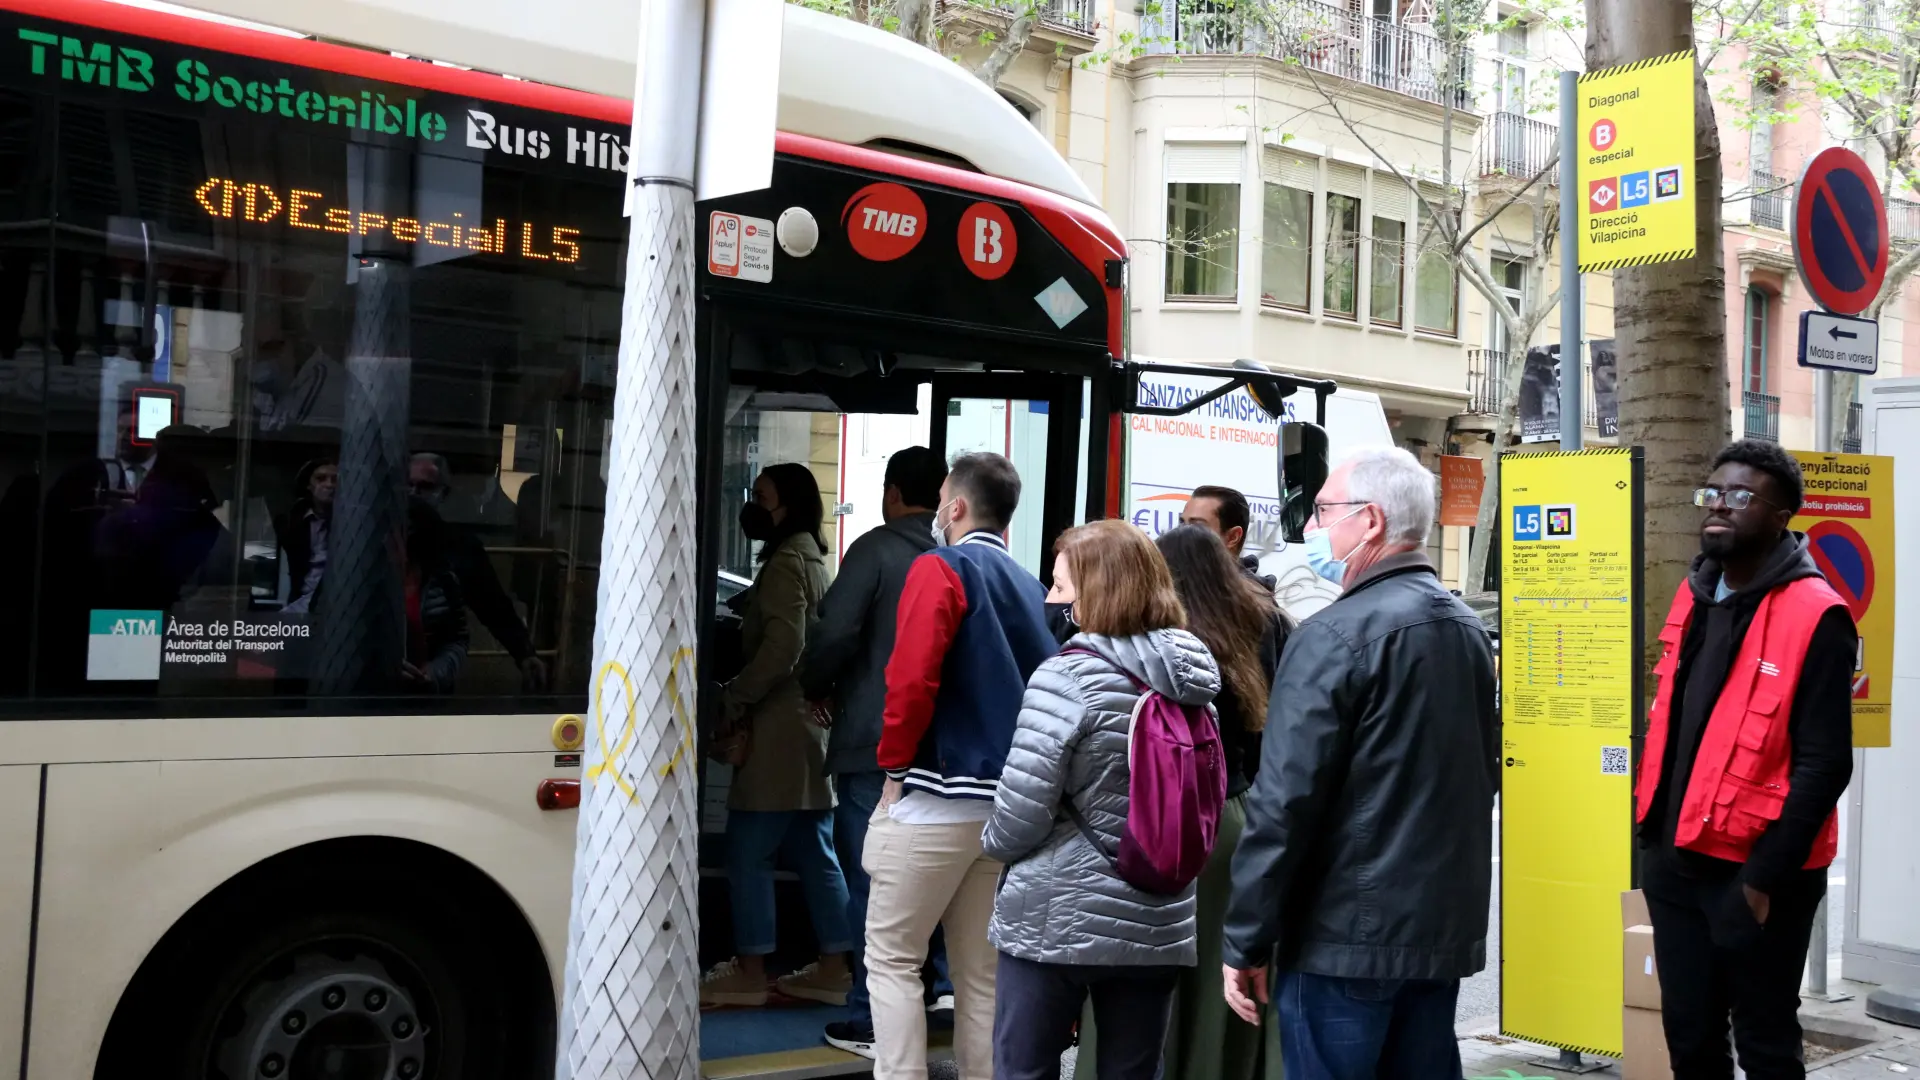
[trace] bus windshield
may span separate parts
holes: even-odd
[[[626,227],[620,212],[624,125],[24,15],[0,13],[17,60],[0,66],[0,172],[14,179],[0,199],[0,586],[14,613],[0,630],[0,697],[8,708],[189,711],[536,710],[547,696],[583,694],[592,632]]]

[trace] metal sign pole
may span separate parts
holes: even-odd
[[[1560,143],[1561,197],[1559,201],[1561,259],[1561,322],[1559,358],[1560,450],[1577,451],[1584,448],[1582,397],[1582,297],[1579,252],[1580,205],[1572,178],[1576,177],[1581,142],[1578,127],[1578,73],[1564,70],[1560,76]],[[1599,1070],[1599,1062],[1587,1063],[1579,1052],[1562,1048],[1551,1068],[1577,1074]]]
[[[1576,122],[1578,99],[1578,74],[1564,70],[1560,76],[1560,153],[1561,186],[1559,236],[1562,258],[1561,286],[1560,405],[1560,447],[1564,452],[1583,449],[1582,366],[1583,318],[1579,253],[1580,206],[1574,184],[1567,182],[1574,176],[1579,155],[1580,134]]]
[[[694,743],[696,604],[694,253],[695,172],[706,26],[705,0],[640,0],[629,195],[630,229],[594,639],[591,714],[587,719],[557,1076],[561,1080],[694,1080],[699,1071],[696,752]]]

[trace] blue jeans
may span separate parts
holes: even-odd
[[[1283,971],[1277,979],[1276,998],[1285,1075],[1291,1080],[1461,1080],[1462,1066],[1454,1029],[1459,980],[1355,980]]]
[[[727,829],[727,873],[731,893],[736,955],[765,956],[774,952],[776,931],[774,880],[776,855],[784,850],[800,879],[822,955],[849,953],[856,942],[847,925],[848,889],[833,848],[833,811],[757,812],[729,810]]]
[[[870,821],[883,791],[886,776],[882,771],[840,774],[836,778],[836,791],[839,801],[834,812],[835,837],[847,887],[847,919],[855,943],[852,953],[852,987],[847,999],[851,1019],[859,1024],[871,1022],[871,1001],[867,990],[864,943],[871,882],[860,861]],[[929,944],[928,965],[933,974],[929,997],[953,994],[942,933],[938,928]]]

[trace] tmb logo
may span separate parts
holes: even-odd
[[[501,123],[491,114],[475,109],[469,109],[467,121],[467,145],[472,148],[488,150],[509,155],[543,160],[549,157],[552,151],[551,141],[545,132]]]
[[[855,251],[866,259],[883,262],[902,258],[916,247],[925,231],[926,211],[923,202],[912,190],[895,183],[882,182],[868,185],[855,193],[849,200],[842,213],[841,222]]]

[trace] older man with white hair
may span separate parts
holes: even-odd
[[[1460,1080],[1462,1069],[1453,1028],[1459,981],[1484,969],[1491,866],[1490,817],[1500,775],[1492,652],[1481,620],[1441,584],[1423,551],[1435,514],[1435,477],[1407,451],[1382,446],[1360,450],[1338,465],[1316,498],[1307,554],[1317,573],[1345,591],[1294,631],[1274,678],[1258,778],[1247,800],[1247,825],[1232,862],[1233,891],[1224,932],[1226,997],[1241,1018],[1257,1024],[1260,1001],[1276,1000],[1287,1080]]]

